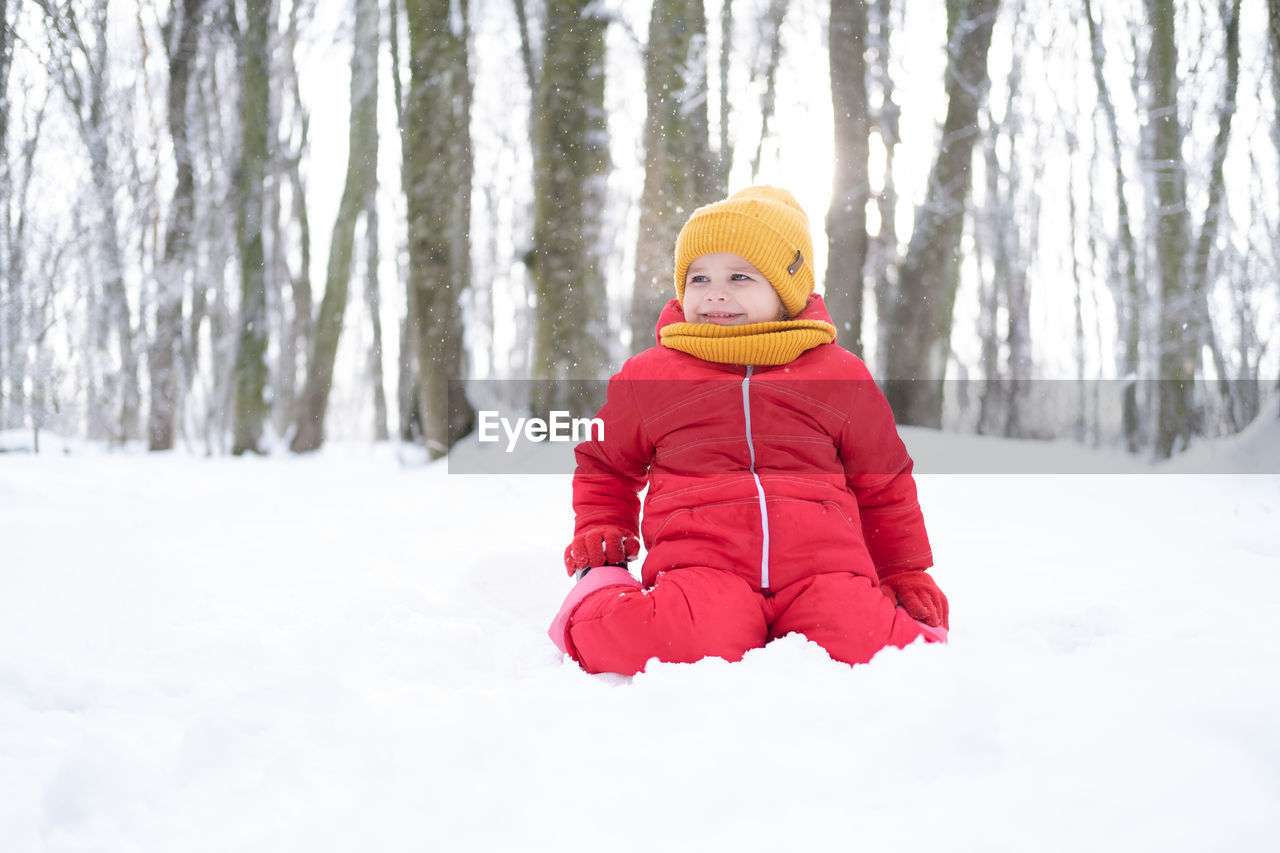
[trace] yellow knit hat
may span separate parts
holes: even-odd
[[[807,215],[793,195],[787,190],[770,186],[753,186],[740,191],[726,199],[698,208],[683,227],[676,242],[674,279],[677,298],[683,301],[686,274],[690,264],[702,255],[720,252],[732,253],[743,257],[764,274],[777,292],[790,318],[802,311],[815,286],[812,243]]]

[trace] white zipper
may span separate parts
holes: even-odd
[[[769,527],[767,515],[767,505],[763,486],[755,468],[756,461],[751,431],[751,419],[749,403],[749,383],[752,376],[754,367],[748,364],[746,375],[742,383],[742,392],[747,446],[749,450],[750,470],[756,486],[761,520],[762,536],[761,565],[761,589],[769,589]]]

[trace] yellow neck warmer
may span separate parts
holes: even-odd
[[[729,364],[774,366],[788,363],[809,349],[834,341],[836,334],[835,326],[819,320],[781,320],[734,326],[723,326],[710,323],[673,322],[660,329],[660,341],[663,346],[693,355],[706,361]]]

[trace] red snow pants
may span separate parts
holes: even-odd
[[[737,661],[747,652],[794,631],[823,646],[832,658],[852,664],[868,662],[884,646],[904,647],[923,635],[929,641],[945,640],[945,631],[922,625],[896,606],[864,577],[847,573],[818,574],[778,590],[759,592],[731,572],[702,568],[683,568],[662,573],[650,590],[608,587],[588,595],[571,614],[568,631],[570,653],[588,673],[638,674],[652,657],[665,662],[692,662],[708,656]]]

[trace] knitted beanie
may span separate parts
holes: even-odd
[[[702,255],[721,252],[736,254],[744,258],[763,273],[779,295],[789,317],[795,317],[802,311],[815,286],[812,243],[807,215],[793,195],[787,190],[770,186],[753,186],[740,191],[726,199],[696,209],[682,229],[676,242],[674,280],[677,298],[683,302],[686,272],[691,263]]]

